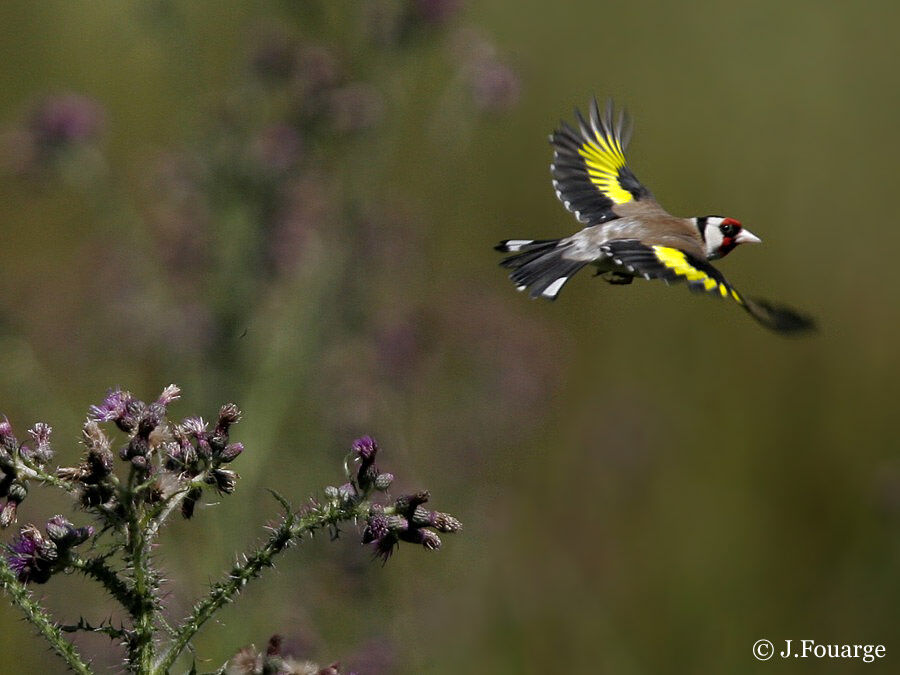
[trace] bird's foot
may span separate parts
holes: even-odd
[[[607,283],[614,285],[627,285],[632,283],[634,279],[633,275],[616,272],[605,272],[603,273],[598,273],[597,276],[601,276]]]

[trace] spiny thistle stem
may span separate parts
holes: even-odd
[[[119,499],[126,512],[126,529],[125,556],[130,565],[134,591],[128,595],[134,600],[123,604],[133,618],[133,637],[128,641],[129,663],[132,671],[144,673],[148,672],[152,664],[153,656],[154,617],[156,604],[156,592],[149,557],[149,540],[144,522],[144,514],[142,488],[142,474],[132,465],[127,482],[119,488]]]
[[[140,523],[139,510],[133,503],[128,523],[128,557],[133,568],[134,594],[139,600],[130,610],[134,619],[135,641],[130,647],[132,668],[138,672],[149,672],[153,658],[153,648],[155,592],[149,560],[149,545]]]
[[[345,484],[323,488],[324,500],[312,499],[300,510],[272,491],[284,511],[263,543],[238,559],[228,574],[199,599],[183,622],[173,628],[164,619],[159,587],[161,576],[150,553],[161,526],[176,509],[188,520],[206,488],[225,496],[234,492],[239,475],[227,467],[245,451],[242,442],[230,442],[230,430],[242,417],[235,404],[223,404],[212,424],[195,415],[174,425],[167,417],[167,405],[179,397],[180,389],[170,384],[155,401],[147,403],[118,388],[109,390],[102,403],[91,407],[81,432],[85,451],[80,465],[60,468],[53,476],[43,468],[52,456],[49,425],[39,421],[29,432],[33,440],[28,446],[17,439],[8,420],[0,419],[0,510],[0,528],[14,522],[21,503],[28,495],[26,480],[36,480],[68,490],[79,508],[95,516],[103,526],[97,534],[92,526],[78,526],[56,514],[41,528],[31,523],[22,526],[0,559],[0,586],[76,673],[91,672],[64,634],[68,632],[102,633],[123,644],[126,669],[142,675],[167,673],[203,625],[274,562],[274,557],[318,530],[327,530],[335,540],[343,523],[365,521],[361,542],[372,547],[373,556],[386,561],[401,542],[418,544],[431,551],[441,548],[440,534],[458,532],[462,524],[452,515],[424,508],[430,493],[423,491],[391,498],[387,493],[395,477],[379,470],[375,460],[380,448],[374,439],[366,435],[353,442],[344,464]],[[98,582],[127,611],[129,619],[118,628],[109,621],[96,624],[82,616],[74,623],[58,623],[27,593],[26,584],[44,584],[57,574],[75,570]],[[128,436],[128,443],[118,449],[118,459],[128,463],[127,477],[115,473],[114,441],[100,424],[113,425]],[[281,672],[278,645],[269,645],[263,658],[265,672]],[[95,546],[106,537],[106,552],[80,557],[75,549],[92,538]],[[116,569],[109,559],[112,552],[121,552],[123,569]]]
[[[70,493],[75,493],[77,490],[76,486],[69,482],[61,479],[45,471],[33,463],[26,460],[18,456],[15,461],[15,468],[22,476],[45,484],[62,489]]]
[[[88,559],[76,558],[71,559],[71,567],[102,584],[107,591],[116,600],[134,617],[139,611],[140,598],[130,589],[126,583],[106,562],[105,557],[97,557]]]
[[[171,645],[159,659],[151,672],[155,675],[161,675],[169,670],[177,658],[200,628],[218,610],[238,594],[249,581],[260,576],[264,568],[272,566],[274,556],[315,530],[364,517],[370,511],[370,504],[362,503],[339,505],[332,503],[313,508],[307,513],[299,516],[290,512],[283,516],[281,521],[273,530],[266,543],[248,556],[242,564],[236,564],[228,575],[227,579],[214,584],[206,598],[198,603],[177,633]]]
[[[4,557],[0,556],[0,584],[7,594],[12,602],[22,610],[28,620],[39,632],[74,672],[89,675],[94,671],[84,662],[73,644],[64,637],[61,629],[50,618],[41,606],[33,600],[24,583],[18,581],[15,574]]]

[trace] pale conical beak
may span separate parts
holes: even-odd
[[[735,242],[740,244],[747,243],[762,243],[761,239],[753,234],[749,231],[745,229],[741,229],[741,231],[737,235],[734,240]]]

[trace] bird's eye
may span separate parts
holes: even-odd
[[[738,226],[728,223],[720,226],[720,231],[724,237],[732,237],[736,234],[738,230]]]

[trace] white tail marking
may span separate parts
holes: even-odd
[[[560,277],[551,283],[542,293],[543,297],[551,298],[555,297],[568,279],[568,277]]]

